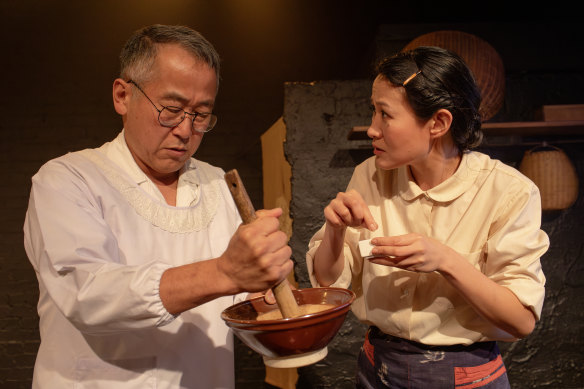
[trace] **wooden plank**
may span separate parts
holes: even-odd
[[[511,122],[489,123],[483,123],[482,129],[486,136],[499,135],[541,136],[550,135],[575,135],[584,134],[584,121],[531,121],[527,122]]]
[[[366,133],[369,126],[356,126],[351,129],[351,130],[348,135],[348,140],[365,140],[370,139],[367,135]]]
[[[284,144],[286,137],[286,126],[281,116],[268,130],[261,135],[262,156],[263,160],[262,168],[263,176],[263,188],[264,208],[268,209],[279,207],[283,209],[283,214],[280,218],[280,228],[290,239],[292,232],[292,220],[290,215],[289,204],[291,200],[291,167],[285,157],[284,150]],[[269,366],[265,366],[266,373],[265,378],[265,382],[273,386],[284,389],[291,389],[296,388],[296,384],[298,380],[298,373],[296,368],[274,368]],[[295,281],[294,270],[288,274],[288,282],[298,288],[298,283]]]
[[[567,104],[565,105],[545,105],[540,108],[536,113],[538,119],[545,121],[571,121],[584,120],[584,104]]]
[[[482,127],[485,136],[517,135],[522,136],[568,135],[580,135],[584,134],[584,120],[561,120],[557,121],[539,121],[517,122],[484,123]],[[367,132],[368,126],[355,126],[350,131],[348,135],[348,140],[368,140]]]

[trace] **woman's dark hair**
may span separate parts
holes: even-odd
[[[481,129],[481,117],[479,111],[481,100],[480,91],[469,68],[457,54],[438,47],[422,46],[409,51],[399,53],[378,63],[376,70],[376,75],[381,76],[393,84],[404,87],[408,101],[416,115],[423,120],[428,120],[438,109],[445,109],[451,112],[453,119],[450,130],[454,141],[461,152],[477,146],[481,143],[483,135]]]

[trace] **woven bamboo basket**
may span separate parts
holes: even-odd
[[[533,181],[538,187],[540,191],[543,210],[561,210],[570,207],[576,200],[578,196],[578,178],[575,168],[567,155],[560,149],[556,147],[544,145],[535,147],[525,153],[521,162],[519,170]]]
[[[502,60],[497,52],[490,44],[474,35],[459,31],[443,30],[445,31],[437,31],[425,34],[418,37],[413,40],[404,47],[403,51],[410,50],[420,46],[437,46],[451,51],[459,55],[467,64],[471,70],[474,76],[482,96],[482,102],[479,110],[483,121],[487,121],[497,113],[503,105],[505,90],[505,72]]]

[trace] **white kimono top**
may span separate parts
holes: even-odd
[[[397,236],[410,233],[417,233],[431,237],[454,249],[484,274],[498,284],[508,288],[539,318],[543,306],[545,278],[541,268],[540,259],[549,246],[548,236],[540,229],[541,217],[540,195],[537,186],[515,169],[478,152],[469,152],[464,154],[455,174],[434,188],[424,192],[412,179],[406,166],[391,170],[376,169],[374,156],[356,167],[347,189],[354,189],[362,195],[379,227],[376,231],[352,228],[347,229],[344,252],[345,264],[344,271],[333,286],[344,287],[351,285],[357,296],[351,309],[362,322],[379,327],[384,333],[430,345],[470,344],[478,341],[500,340],[514,340],[512,336],[482,319],[457,291],[437,272],[421,273],[375,264],[363,259],[358,248],[358,241],[381,236]],[[323,237],[324,225],[310,240],[307,263],[312,285],[318,285],[313,273],[313,256]]]
[[[136,388],[234,388],[233,334],[220,318],[221,311],[234,303],[234,297],[221,297],[174,317],[165,310],[158,293],[161,275],[167,268],[221,256],[241,220],[223,177],[224,171],[192,158],[181,171],[176,207],[167,205],[159,191],[134,162],[121,132],[117,139],[99,148],[70,153],[45,164],[33,178],[30,200],[24,227],[26,251],[38,278],[40,293],[38,308],[41,340],[34,371],[33,388]]]

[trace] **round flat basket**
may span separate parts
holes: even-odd
[[[538,187],[540,191],[543,210],[560,210],[568,208],[576,201],[578,194],[578,178],[574,166],[568,157],[562,150],[555,147],[547,146],[539,146],[526,152],[520,164],[519,170],[533,181]]]
[[[482,95],[482,102],[480,108],[481,117],[483,121],[487,121],[497,113],[503,105],[505,90],[505,72],[502,60],[497,52],[490,44],[474,35],[459,31],[444,30],[428,33],[420,36],[411,41],[404,47],[403,51],[410,50],[420,46],[437,46],[451,51],[459,55],[467,64],[471,70],[474,76]]]

